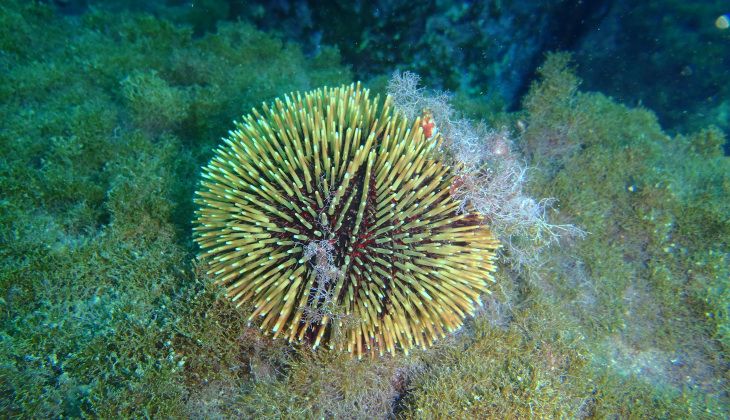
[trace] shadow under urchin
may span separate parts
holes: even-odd
[[[261,330],[294,341],[305,341],[316,347],[323,344],[358,355],[431,345],[436,339],[459,328],[466,316],[472,314],[493,280],[495,250],[500,246],[480,214],[460,211],[461,203],[451,196],[455,175],[439,157],[441,140],[421,118],[411,121],[393,108],[392,100],[369,99],[369,91],[358,84],[291,94],[242,118],[203,169],[201,187],[196,193],[195,240],[202,250],[200,258],[208,262],[208,274],[226,290],[226,295],[238,304],[250,303],[254,309],[249,319],[259,317]]]

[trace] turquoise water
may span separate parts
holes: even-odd
[[[730,32],[726,2],[610,1],[554,3],[502,2],[243,3],[208,0],[201,2],[4,2],[0,7],[0,306],[0,410],[4,417],[511,418],[520,417],[727,418],[728,402],[730,179],[727,151]],[[289,93],[358,82],[405,117],[424,142],[441,142],[427,158],[450,167],[436,187],[432,175],[410,176],[386,189],[364,197],[365,168],[352,170],[352,185],[343,187],[343,203],[352,195],[352,209],[332,204],[331,221],[323,222],[343,175],[306,182],[304,167],[317,156],[302,146],[301,168],[284,150],[282,140],[299,133],[304,143],[318,137],[299,126],[260,138],[264,158],[244,162],[262,172],[258,189],[242,170],[239,183],[227,184],[233,220],[254,208],[280,233],[257,237],[230,262],[257,268],[287,249],[292,270],[272,287],[232,302],[221,286],[223,276],[198,246],[196,191],[210,191],[202,174],[236,122]],[[467,213],[501,243],[488,293],[472,286],[486,280],[454,262],[452,287],[438,275],[467,242],[425,225],[436,205],[422,197],[421,226],[407,211],[407,197],[429,187],[454,206],[452,217]],[[274,291],[298,280],[313,279],[295,293],[308,317],[286,319],[293,325],[330,321],[323,344],[313,349],[317,328],[306,326],[300,340],[272,339],[271,323],[256,315],[270,302],[286,301]],[[346,311],[347,303],[369,301],[424,338],[439,337],[425,348],[408,348],[405,327]],[[354,327],[402,339],[382,356],[389,344],[363,332],[373,351],[361,359],[351,356],[336,334]],[[374,133],[373,154],[396,165],[399,154],[381,155],[385,134]],[[459,320],[442,335],[429,332],[438,319]],[[346,292],[348,283],[373,292],[361,301]],[[295,178],[321,191],[322,205],[304,186],[294,195]],[[442,301],[410,297],[424,290],[444,291]],[[405,217],[380,220],[391,201]],[[242,282],[276,277],[264,268]],[[396,262],[436,281],[417,280]],[[377,269],[390,269],[381,286],[374,278]],[[459,302],[480,302],[472,314]],[[366,233],[341,233],[361,223]],[[228,220],[220,229],[249,226]],[[245,261],[252,249],[267,250]]]

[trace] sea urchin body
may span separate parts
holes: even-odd
[[[478,214],[459,213],[460,203],[449,194],[454,178],[449,167],[437,159],[440,137],[426,138],[420,118],[410,122],[394,109],[389,96],[382,105],[358,84],[292,94],[243,118],[203,169],[201,187],[197,194],[196,241],[203,251],[200,257],[209,263],[209,273],[235,303],[253,305],[251,320],[259,316],[261,329],[292,341],[309,341],[316,347],[323,343],[358,355],[430,345],[434,340],[460,327],[465,317],[473,312],[492,279],[494,253],[499,244]]]

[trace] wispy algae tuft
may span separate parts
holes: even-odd
[[[312,343],[315,348],[324,343],[359,356],[429,346],[438,338],[459,328],[466,316],[473,313],[492,280],[493,260],[499,244],[478,212],[465,210],[451,192],[457,175],[433,153],[441,146],[441,136],[431,133],[426,118],[409,119],[393,108],[391,97],[370,99],[368,90],[354,85],[291,94],[244,117],[203,169],[201,187],[197,194],[196,240],[216,282],[226,288],[226,295],[238,304],[252,304],[251,320],[261,318],[260,328],[279,337]]]

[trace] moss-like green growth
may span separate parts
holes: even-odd
[[[136,71],[121,82],[122,86],[122,94],[131,113],[134,124],[151,132],[155,133],[165,130],[170,130],[178,126],[183,119],[187,116],[189,103],[185,98],[186,90],[179,88],[171,87],[166,81],[159,77],[155,71],[147,72],[140,72]]]
[[[239,312],[228,306],[204,280],[196,280],[191,266],[192,244],[189,232],[196,169],[239,111],[281,92],[349,81],[348,71],[339,66],[337,53],[325,48],[320,55],[307,60],[300,50],[242,24],[230,24],[211,34],[194,40],[190,30],[145,15],[88,13],[74,20],[59,18],[45,5],[10,1],[0,6],[0,18],[5,28],[0,35],[1,97],[0,205],[0,384],[0,404],[5,414],[32,417],[125,416],[185,417],[196,411],[206,418],[219,408],[203,403],[205,390],[214,382],[240,386],[254,372],[252,360],[270,360],[272,365],[287,354],[279,346],[259,345]]]
[[[348,354],[323,350],[316,353],[307,351],[300,353],[295,361],[288,366],[286,375],[282,378],[271,380],[257,380],[249,383],[238,401],[245,417],[261,418],[381,418],[393,414],[393,403],[399,392],[404,392],[404,384],[398,381],[404,376],[403,361],[389,358],[361,360],[352,359]]]
[[[723,134],[713,127],[690,136],[669,136],[662,132],[653,113],[644,109],[629,109],[600,94],[577,92],[578,80],[570,72],[566,55],[551,55],[541,69],[543,81],[535,85],[525,100],[527,128],[522,138],[535,163],[541,170],[532,187],[559,199],[562,214],[588,231],[590,236],[553,262],[563,268],[541,276],[538,287],[577,318],[590,342],[594,359],[625,375],[634,374],[659,388],[677,390],[685,387],[694,393],[691,405],[716,405],[724,387],[725,355],[728,349],[728,256],[730,232],[730,161],[722,154]]]
[[[586,378],[581,377],[585,359],[578,341],[553,329],[560,324],[544,325],[556,321],[544,319],[547,313],[536,313],[539,308],[533,306],[531,313],[523,312],[516,315],[511,327],[506,330],[494,327],[486,317],[476,318],[469,335],[458,337],[455,342],[428,356],[429,371],[416,379],[415,388],[408,398],[408,410],[404,413],[407,418],[518,418],[524,417],[551,418],[564,416],[578,417],[583,409],[583,401],[590,393],[591,387],[586,385]],[[537,336],[533,334],[552,334]]]

